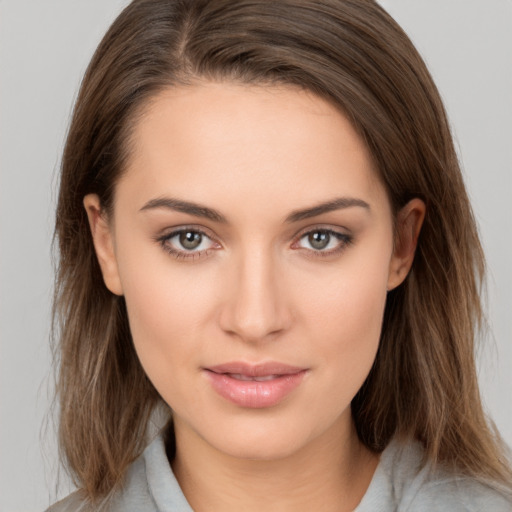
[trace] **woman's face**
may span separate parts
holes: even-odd
[[[97,196],[87,196],[85,200],[105,281],[110,290],[125,297],[133,340],[141,363],[156,389],[173,410],[177,432],[199,440],[215,450],[238,457],[270,459],[288,456],[316,441],[350,431],[350,403],[366,377],[376,356],[387,290],[404,279],[409,260],[394,249],[390,205],[364,144],[344,116],[326,101],[300,89],[207,83],[164,91],[154,98],[135,126],[130,164],[116,187],[113,217],[107,224],[100,214]]]

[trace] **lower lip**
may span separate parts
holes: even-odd
[[[271,407],[278,404],[296,388],[297,388],[306,374],[306,370],[301,371],[293,374],[279,376],[273,379],[265,381],[244,381],[233,378],[227,374],[217,373],[206,370],[206,374],[210,381],[214,390],[221,396],[231,402],[241,407],[250,408],[262,408]]]

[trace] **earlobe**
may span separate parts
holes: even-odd
[[[404,281],[412,266],[420,232],[422,227],[426,212],[426,205],[421,199],[416,198],[408,202],[400,211],[397,215],[395,245],[390,263],[387,287],[388,291],[394,289]]]
[[[83,203],[88,216],[89,224],[96,253],[106,287],[113,293],[117,295],[123,295],[122,287],[119,275],[117,261],[114,248],[113,237],[111,228],[105,215],[102,211],[99,197],[95,194],[89,194],[84,197]]]

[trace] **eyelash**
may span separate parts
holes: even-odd
[[[292,244],[293,249],[300,241],[313,234],[321,234],[336,238],[339,242],[335,248],[327,250],[317,249],[308,249],[304,248],[304,250],[308,252],[311,257],[329,257],[340,253],[353,243],[353,236],[333,230],[328,228],[317,227],[303,232],[298,236],[297,241]]]
[[[211,250],[215,250],[221,247],[219,243],[215,241],[212,237],[199,228],[193,227],[182,227],[162,236],[156,238],[156,240],[166,252],[178,260],[189,260],[193,261],[202,257],[208,256]],[[213,244],[219,247],[205,249],[198,251],[188,251],[185,249],[182,250],[174,248],[170,243],[172,239],[182,234],[186,234],[187,233],[191,233],[199,235],[204,238],[211,240]],[[201,244],[204,242],[201,239]]]
[[[157,237],[156,240],[166,252],[178,260],[188,260],[193,261],[208,256],[212,250],[216,250],[221,247],[220,243],[216,242],[215,239],[200,229],[195,227],[182,227],[162,236]],[[340,253],[353,243],[353,237],[349,235],[326,228],[314,228],[300,233],[291,246],[294,249],[301,250],[297,246],[300,241],[313,234],[321,234],[336,238],[339,242],[335,248],[327,250],[301,248],[308,253],[308,257],[328,257]],[[170,244],[170,240],[178,236],[187,233],[192,233],[208,239],[217,247],[205,249],[197,251],[190,251],[177,249]],[[200,245],[204,242],[202,239]]]

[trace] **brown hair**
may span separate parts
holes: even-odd
[[[393,436],[422,441],[429,461],[445,463],[456,471],[484,480],[506,483],[512,476],[497,434],[490,428],[482,410],[475,369],[474,344],[482,318],[479,295],[484,263],[476,227],[461,175],[443,105],[436,88],[419,54],[394,20],[373,0],[150,0],[135,0],[116,19],[95,53],[84,78],[74,111],[64,152],[55,231],[60,255],[54,302],[54,327],[58,334],[60,426],[60,444],[76,483],[93,499],[107,494],[120,482],[129,463],[141,452],[150,415],[161,399],[141,368],[132,344],[124,301],[105,288],[95,253],[82,200],[87,193],[97,193],[106,212],[111,208],[115,187],[129,154],[130,129],[147,102],[162,89],[203,80],[295,85],[328,99],[346,114],[367,144],[396,213],[412,197],[422,197],[428,208],[413,267],[404,284],[388,294],[380,346],[374,366],[351,406],[360,440],[373,451],[382,451]]]

